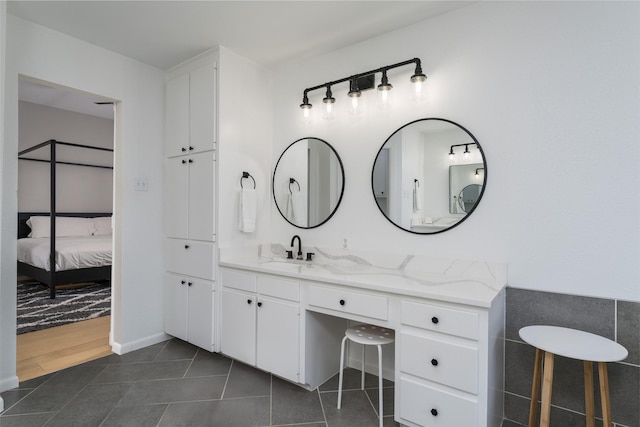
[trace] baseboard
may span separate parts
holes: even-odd
[[[154,335],[130,342],[126,343],[116,343],[110,336],[110,344],[114,353],[121,355],[156,344],[167,340],[173,338],[165,333],[162,333]]]
[[[19,383],[19,378],[16,376],[15,376],[3,379],[0,380],[0,392],[12,389],[18,387]]]

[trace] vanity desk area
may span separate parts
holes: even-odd
[[[506,281],[506,266],[501,264],[456,260],[447,260],[411,255],[363,253],[343,250],[311,249],[315,256],[312,262],[286,259],[284,245],[272,244],[248,248],[220,249],[220,349],[222,353],[313,390],[339,371],[340,342],[348,323],[367,323],[394,329],[396,333],[393,368],[384,374],[395,383],[395,421],[407,426],[432,426],[499,427],[502,421],[503,407],[504,300]]]

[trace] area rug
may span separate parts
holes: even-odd
[[[17,334],[21,334],[63,325],[79,321],[110,315],[111,297],[111,291],[110,284],[102,284],[94,283],[71,289],[56,289],[56,299],[49,299],[49,288],[39,283],[25,283],[17,285]]]

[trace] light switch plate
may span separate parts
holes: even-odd
[[[137,177],[135,180],[134,187],[135,191],[144,191],[144,192],[148,191],[148,179],[145,177]]]

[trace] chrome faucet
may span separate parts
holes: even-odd
[[[297,238],[298,242],[298,247],[297,258],[295,259],[301,260],[303,259],[301,247],[301,240],[299,236],[298,235],[294,235],[291,241],[290,247],[291,245],[292,249],[294,247],[294,243]]]

